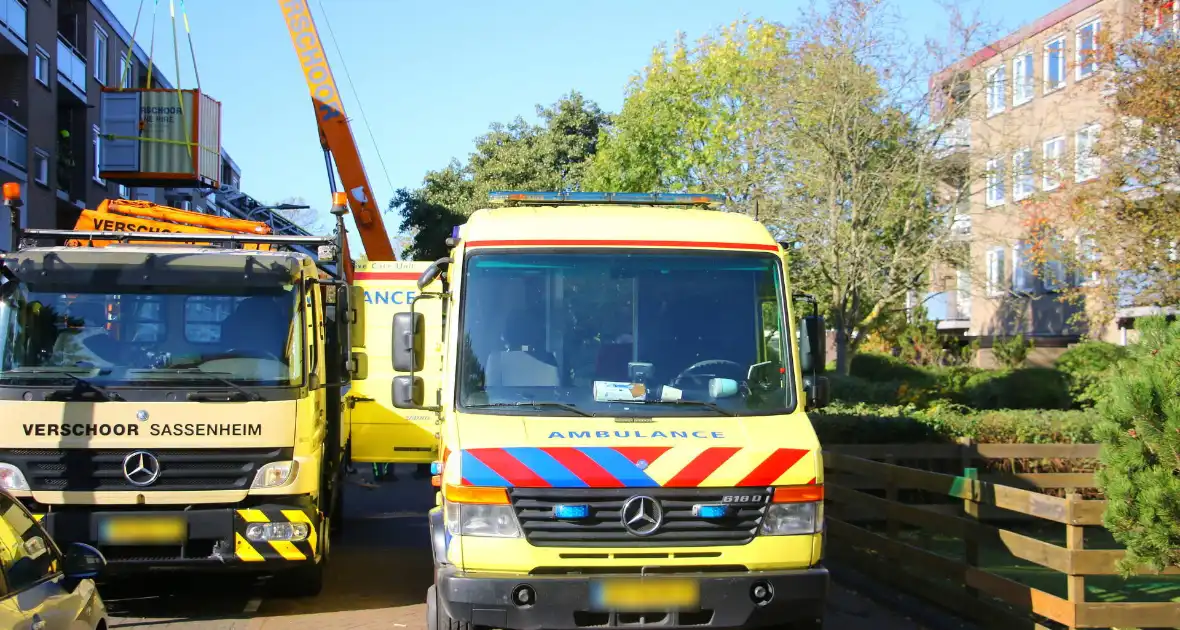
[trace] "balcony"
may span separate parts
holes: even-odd
[[[24,54],[28,53],[27,42],[27,8],[22,0],[0,0],[0,32],[3,36],[2,40],[6,40],[7,44],[2,47],[2,52],[8,52],[12,48]]]
[[[57,40],[57,73],[59,80],[59,85],[64,85],[79,98],[86,103],[87,72],[86,59],[64,37],[59,34]]]
[[[0,114],[0,163],[13,167],[23,174],[27,171],[27,162],[28,150],[27,129],[7,116]]]
[[[962,118],[954,121],[943,129],[941,135],[935,143],[936,156],[945,157],[954,153],[970,149],[971,131],[970,120]]]
[[[957,213],[953,215],[951,223],[951,235],[957,239],[963,239],[970,238],[972,231],[972,223],[970,214],[964,213]]]

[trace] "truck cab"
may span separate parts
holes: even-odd
[[[419,293],[415,306],[394,316],[392,401],[397,407],[430,411],[439,417],[438,505],[430,514],[436,580],[427,593],[428,621],[433,630],[472,626],[521,629],[649,624],[685,627],[821,627],[829,576],[823,565],[823,470],[820,447],[805,409],[825,403],[823,324],[817,315],[796,323],[784,251],[764,226],[748,217],[701,208],[719,202],[717,196],[506,192],[492,194],[507,207],[478,210],[454,234],[452,254],[429,267],[418,284],[440,288]],[[427,369],[424,355],[439,343],[446,354],[436,369]],[[428,299],[440,304],[440,316],[428,317],[416,309]]]
[[[307,596],[319,591],[341,505],[350,426],[344,399],[353,369],[349,350],[363,338],[353,328],[360,308],[350,286],[326,273],[321,260],[283,247],[302,239],[312,246],[331,247],[337,237],[286,237],[201,234],[197,238],[231,245],[177,243],[169,234],[27,230],[31,242],[41,237],[108,241],[104,247],[72,247],[32,242],[0,256],[0,417],[7,418],[0,443],[0,486],[21,500],[58,542],[93,544],[106,556],[110,573],[174,570],[256,571],[275,575],[282,591]],[[237,238],[268,249],[233,248]]]

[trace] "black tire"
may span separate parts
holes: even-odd
[[[426,614],[427,620],[427,630],[472,630],[472,625],[468,622],[461,622],[453,619],[448,616],[443,608],[435,584],[428,587],[426,600],[427,608]]]
[[[329,515],[331,525],[329,535],[334,541],[339,541],[344,531],[344,517],[343,513],[344,505],[344,476],[341,471],[337,476],[336,482],[333,492],[332,506]]]
[[[799,620],[790,626],[790,630],[823,630],[824,620],[821,616],[820,618],[806,619]]]
[[[322,590],[326,560],[318,563],[284,571],[274,576],[272,581],[274,594],[279,597],[294,598],[316,597]]]

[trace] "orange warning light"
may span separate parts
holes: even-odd
[[[6,201],[17,200],[21,198],[21,187],[19,183],[14,182],[3,183],[3,196]]]
[[[347,205],[347,194],[344,192],[333,192],[333,206],[343,206]]]

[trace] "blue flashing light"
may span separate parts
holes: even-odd
[[[437,475],[441,473],[441,462],[437,461],[433,461],[430,465],[430,471],[432,475]]]
[[[557,203],[574,204],[666,205],[715,205],[724,203],[725,195],[715,194],[681,193],[639,193],[617,192],[540,192],[518,191],[490,191],[489,202],[502,203],[524,203],[547,204]]]
[[[460,227],[462,226],[455,225],[457,226],[453,226],[451,237],[453,239],[459,239],[460,233]]]
[[[727,515],[728,511],[728,506],[721,504],[706,505],[698,504],[693,506],[692,511],[693,515],[705,519],[714,519],[721,518]]]
[[[559,504],[554,506],[553,510],[554,514],[557,519],[580,519],[587,518],[591,512],[588,504],[573,505]]]

